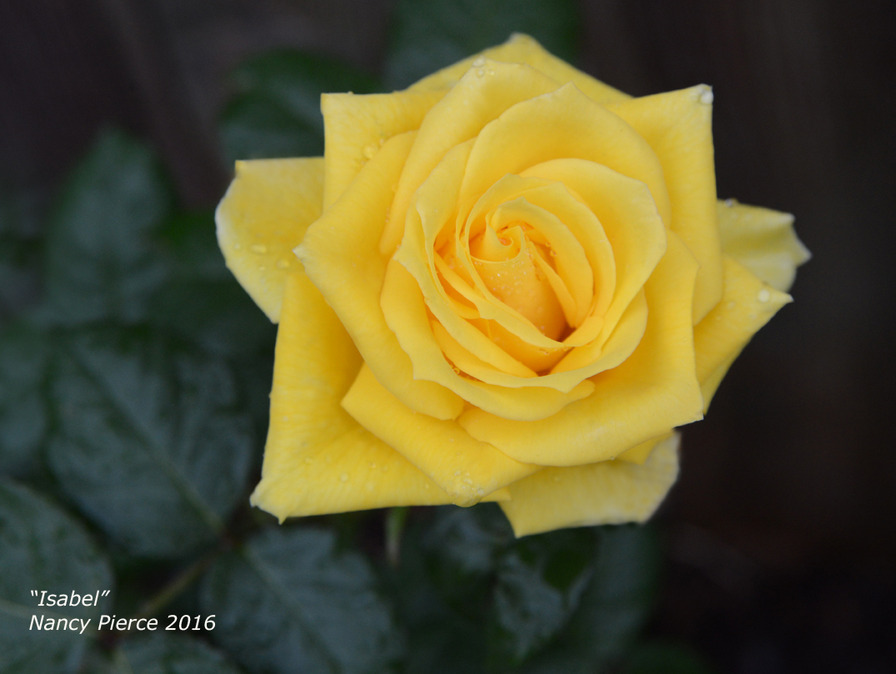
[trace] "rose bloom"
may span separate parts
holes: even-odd
[[[571,526],[642,521],[653,513],[677,477],[679,436],[674,428],[701,419],[726,370],[754,333],[784,304],[798,264],[808,258],[786,214],[716,199],[711,125],[712,91],[706,85],[633,99],[550,55],[528,36],[514,35],[509,41],[425,78],[404,91],[377,95],[325,94],[325,157],[236,162],[236,177],[217,211],[217,233],[228,267],[271,320],[279,322],[268,435],[261,481],[251,501],[279,518],[402,505],[499,503],[518,536]]]

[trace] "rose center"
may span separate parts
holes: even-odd
[[[475,267],[485,287],[499,300],[525,317],[543,334],[552,339],[559,340],[567,331],[568,326],[560,303],[543,270],[544,265],[552,265],[550,251],[545,245],[533,241],[529,234],[531,228],[527,223],[517,222],[502,228],[500,232],[488,226],[479,234],[470,240],[469,249]]]

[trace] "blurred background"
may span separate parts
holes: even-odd
[[[719,195],[795,213],[798,233],[815,257],[798,274],[792,303],[755,338],[724,382],[706,420],[684,431],[682,477],[658,516],[668,556],[662,599],[651,628],[657,635],[688,641],[723,672],[837,671],[885,673],[896,660],[896,455],[892,439],[894,252],[893,215],[896,211],[896,134],[892,131],[896,99],[892,78],[894,25],[887,0],[769,0],[660,2],[648,0],[580,1],[576,66],[635,96],[707,82],[715,91],[714,127]],[[19,233],[37,238],[63,177],[104,127],[119,126],[152,143],[164,160],[186,205],[213,208],[230,179],[230,168],[219,150],[217,118],[232,92],[228,73],[246,58],[281,46],[329,56],[381,78],[390,39],[392,0],[6,0],[0,4],[0,186]],[[30,275],[5,280],[0,297],[9,311],[39,291]],[[471,37],[491,45],[522,26],[508,25],[504,35]]]

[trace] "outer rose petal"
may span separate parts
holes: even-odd
[[[404,163],[413,135],[409,133],[393,137],[365,166],[341,198],[310,227],[296,253],[305,266],[306,272],[337,314],[354,341],[364,360],[388,390],[410,408],[440,419],[454,419],[463,407],[463,400],[439,385],[414,379],[410,361],[387,325],[380,309],[380,290],[385,276],[386,260],[379,254],[377,246],[391,201],[393,185]]]
[[[341,408],[340,401],[360,366],[360,358],[339,320],[304,274],[297,269],[287,277],[276,351],[269,428],[261,481],[252,496],[252,503],[277,516],[281,521],[287,517],[339,512],[397,505],[451,503],[452,499],[398,453],[364,429]]]
[[[766,283],[781,291],[789,290],[795,278],[796,267],[809,260],[811,255],[797,237],[793,229],[793,215],[759,207],[744,205],[730,199],[718,202],[718,216],[723,251],[734,258]]]
[[[488,444],[473,439],[453,421],[445,421],[414,413],[403,405],[381,386],[367,368],[363,368],[342,402],[344,408],[362,425],[399,452],[451,495],[452,501],[459,505],[469,506],[482,500],[504,486],[536,471],[539,467],[514,461]]]
[[[547,468],[512,485],[509,489],[511,498],[499,504],[510,521],[516,537],[567,527],[644,521],[652,515],[677,478],[679,434],[675,433],[657,442],[648,459],[642,465],[626,461],[607,461],[594,464],[564,468]]]
[[[530,66],[551,78],[559,84],[570,82],[596,102],[605,103],[628,99],[628,95],[609,86],[576,69],[548,52],[536,41],[527,35],[514,34],[506,43],[486,50],[439,71],[419,81],[409,89],[414,90],[441,89],[452,86],[469,70],[478,59],[487,59],[509,63],[522,63]]]
[[[725,291],[721,301],[695,328],[694,340],[697,357],[697,373],[701,383],[706,408],[730,365],[756,332],[769,321],[780,308],[792,300],[790,296],[764,283],[746,268],[732,258],[726,256],[724,260]]]
[[[405,132],[418,129],[423,118],[432,106],[443,96],[445,92],[395,92],[391,94],[356,95],[352,94],[323,94],[321,101],[325,132],[325,174],[324,207],[328,207],[340,197],[357,175],[360,170],[388,139]]]
[[[217,238],[228,267],[256,303],[273,322],[278,322],[286,274],[300,266],[291,250],[302,240],[307,226],[320,216],[324,163],[320,158],[236,161],[236,176],[216,210]]]
[[[699,321],[718,301],[722,293],[721,248],[717,223],[714,154],[711,129],[712,91],[707,85],[700,85],[688,89],[632,99],[607,107],[629,123],[655,152],[661,164],[671,209],[671,218],[666,224],[680,236],[700,263],[695,290],[694,311],[695,322]]]

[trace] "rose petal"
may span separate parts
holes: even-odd
[[[600,223],[602,236],[608,240],[612,251],[616,276],[611,285],[613,291],[609,303],[598,306],[597,324],[599,329],[607,326],[607,335],[628,306],[641,290],[666,250],[666,230],[651,193],[643,182],[628,177],[600,164],[582,159],[564,158],[537,164],[523,172],[522,176],[531,176],[563,184],[594,213]],[[596,336],[590,324],[578,328],[584,335],[577,343],[591,342]],[[602,263],[596,259],[591,265]]]
[[[341,408],[340,401],[360,367],[360,358],[339,320],[304,274],[297,270],[287,276],[276,350],[269,428],[261,480],[252,496],[252,503],[280,518],[401,505],[450,503],[452,498],[393,449],[364,429]]]
[[[718,214],[722,248],[725,254],[734,258],[770,286],[782,291],[788,291],[794,282],[796,267],[807,261],[812,256],[793,231],[793,215],[759,207],[744,205],[730,199],[718,202]]]
[[[363,426],[400,453],[447,492],[455,504],[468,506],[480,501],[497,490],[536,471],[538,467],[514,461],[487,444],[473,439],[454,422],[440,420],[414,413],[383,388],[367,367],[363,367],[342,402],[343,407]]]
[[[645,521],[653,514],[677,478],[679,435],[673,434],[659,441],[650,441],[654,446],[648,459],[642,464],[616,460],[565,468],[547,468],[510,486],[510,499],[499,503],[509,520],[517,537],[567,527],[585,526]]]
[[[604,103],[627,99],[628,95],[613,88],[584,73],[546,51],[538,42],[529,36],[516,33],[506,43],[486,50],[426,77],[412,86],[411,90],[443,89],[454,84],[480,59],[487,59],[509,63],[522,63],[530,66],[554,80],[558,85],[572,82],[584,93],[597,102]]]
[[[564,466],[587,464],[610,459],[635,445],[662,434],[671,428],[702,418],[703,405],[694,358],[692,315],[692,290],[697,268],[697,262],[676,235],[669,233],[667,252],[644,287],[650,312],[645,333],[637,349],[624,363],[592,378],[596,388],[589,397],[568,405],[561,413],[541,420],[528,422],[511,421],[478,409],[466,409],[457,421],[474,437],[491,444],[518,461],[543,465]]]
[[[615,263],[609,243],[599,221],[587,207],[572,196],[562,184],[508,174],[499,179],[478,201],[468,217],[464,233],[464,239],[477,235],[480,229],[498,228],[515,221],[524,222],[531,231],[529,237],[551,251],[551,261],[556,267],[556,282],[563,287],[555,302],[568,305],[563,312],[572,327],[578,327],[589,313],[603,314],[615,288]],[[535,347],[546,349],[575,346],[585,342],[585,338],[561,336],[560,342],[554,339],[520,311],[515,310],[500,298],[495,302],[495,292],[484,283],[483,272],[490,265],[468,261],[465,265],[480,292],[481,300],[476,303],[483,318],[494,320],[506,329]],[[546,274],[546,290],[554,295]],[[536,298],[539,294],[529,287],[527,293]]]
[[[380,288],[384,280],[386,262],[378,251],[377,245],[387,216],[393,187],[413,139],[413,132],[392,137],[364,167],[342,197],[310,227],[296,253],[305,266],[306,272],[342,321],[364,360],[389,390],[412,409],[440,419],[453,419],[463,407],[463,401],[445,388],[429,381],[414,380],[410,361],[384,320],[380,306]]]
[[[508,420],[518,419],[527,420],[541,419],[563,409],[567,405],[588,396],[594,388],[589,380],[581,381],[568,392],[538,385],[539,379],[516,378],[522,382],[532,382],[531,386],[519,388],[488,384],[459,374],[446,359],[432,331],[423,296],[405,268],[394,259],[388,267],[382,294],[382,308],[388,324],[413,363],[413,375],[416,380],[436,382],[455,393],[469,404],[499,415]]]
[[[428,112],[420,127],[414,147],[409,155],[397,189],[389,220],[380,243],[381,252],[391,254],[401,239],[405,217],[414,193],[450,149],[477,136],[483,127],[513,105],[552,90],[557,86],[551,79],[525,65],[488,62],[483,65],[481,77],[478,69],[471,70]]]
[[[328,207],[339,198],[357,175],[363,165],[381,148],[385,141],[393,136],[419,128],[422,119],[429,110],[442,96],[444,92],[396,92],[389,94],[358,95],[354,94],[323,94],[321,98],[321,110],[323,115],[325,132],[325,175],[324,206]]]
[[[320,216],[323,181],[323,160],[319,158],[239,161],[235,165],[236,175],[216,211],[217,237],[228,267],[256,303],[274,323],[279,320],[285,276],[300,266],[292,250],[301,241],[307,226]]]
[[[565,342],[584,345],[571,351],[551,372],[558,373],[585,368],[588,377],[612,365],[597,360],[610,351],[621,353],[620,349],[627,348],[629,354],[636,345],[642,333],[631,331],[632,323],[627,326],[634,341],[623,344],[618,325],[626,311],[632,317],[631,306],[666,250],[666,232],[650,192],[644,184],[593,162],[577,159],[559,159],[538,164],[523,172],[527,176],[536,176],[564,184],[596,214],[612,249],[617,277],[612,284],[613,292],[608,304],[597,305],[594,316],[589,316]],[[607,342],[612,336],[615,341],[611,349]]]
[[[722,289],[721,249],[717,224],[714,159],[711,125],[712,90],[704,84],[688,89],[632,99],[607,106],[629,124],[650,144],[661,164],[671,209],[671,219],[663,218],[669,227],[678,234],[696,257],[700,265],[695,292],[694,323],[698,322],[720,300]]]
[[[513,106],[482,128],[473,145],[467,165],[459,199],[460,203],[468,203],[480,195],[507,173],[517,174],[539,163],[558,158],[578,158],[604,165],[622,174],[644,182],[650,190],[657,208],[665,223],[669,222],[669,201],[664,181],[663,168],[650,145],[630,125],[604,107],[593,102],[572,85],[565,85],[552,92],[529,98]]]
[[[731,257],[725,256],[723,261],[724,279],[724,295],[719,303],[695,328],[695,346],[697,358],[697,374],[701,382],[706,410],[721,380],[734,360],[756,332],[783,306],[793,300],[790,296],[764,283],[749,270]]]

